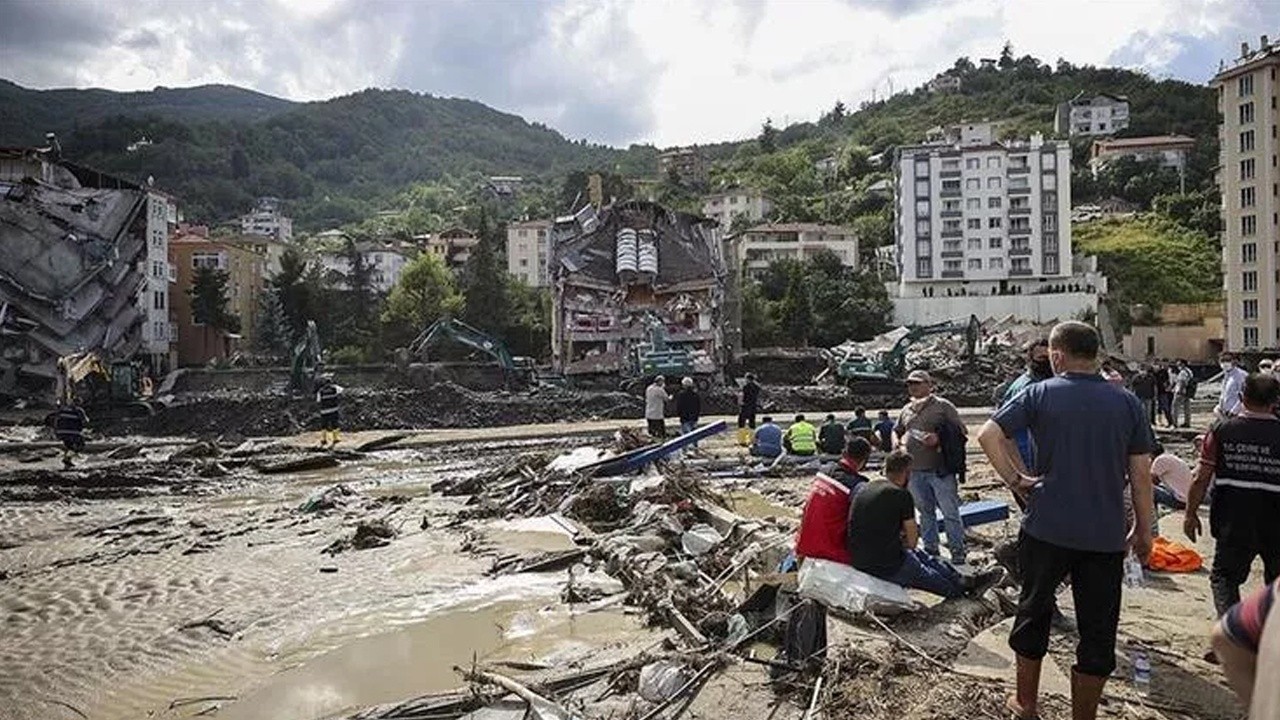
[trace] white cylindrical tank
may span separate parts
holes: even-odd
[[[638,253],[637,230],[629,228],[622,228],[617,231],[616,238],[616,273],[625,280],[633,279],[638,270]]]
[[[637,268],[643,279],[650,282],[658,274],[659,262],[656,235],[653,230],[647,229],[639,231],[637,241],[638,245],[637,252]]]

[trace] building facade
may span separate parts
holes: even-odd
[[[423,247],[426,251],[437,256],[451,269],[455,271],[461,270],[470,257],[471,251],[479,242],[479,237],[473,232],[463,227],[453,227],[439,233],[415,238]]]
[[[387,294],[398,284],[405,267],[411,260],[412,253],[405,249],[386,244],[371,242],[357,243],[356,248],[370,273],[370,287],[379,294]],[[352,270],[350,260],[346,252],[330,250],[320,253],[317,257],[326,276],[335,288],[348,289],[348,278]]]
[[[759,190],[744,188],[735,188],[704,196],[702,206],[703,215],[719,222],[721,229],[727,232],[736,218],[741,217],[753,223],[762,222],[773,210],[773,202]]]
[[[172,197],[154,190],[148,190],[146,209],[146,236],[145,279],[139,289],[136,303],[145,313],[142,329],[142,345],[139,351],[147,356],[154,374],[161,375],[171,369],[176,359],[173,351],[176,340],[171,312],[171,287],[177,277],[169,263],[169,240],[180,220],[177,204]]]
[[[1126,96],[1103,94],[1088,96],[1081,94],[1071,100],[1058,105],[1055,115],[1055,129],[1058,135],[1071,137],[1101,135],[1112,135],[1129,127],[1129,103]]]
[[[550,233],[553,223],[549,220],[536,220],[508,224],[507,229],[507,256],[508,272],[530,287],[548,287],[550,283],[549,265],[550,251]]]
[[[853,229],[847,227],[809,223],[782,223],[759,225],[743,232],[734,244],[739,264],[747,278],[758,279],[773,261],[784,259],[804,261],[825,250],[833,252],[845,266],[855,269],[859,267],[858,239]]]
[[[268,197],[258,198],[253,210],[239,218],[240,232],[245,235],[253,235],[273,238],[279,242],[288,243],[292,241],[292,220],[282,214],[282,203],[278,198]]]
[[[268,259],[264,243],[232,237],[212,237],[198,229],[191,233],[180,235],[170,240],[170,261],[175,271],[175,281],[172,287],[171,310],[176,325],[178,363],[184,366],[204,364],[212,360],[225,359],[242,350],[248,350],[253,340],[261,293],[265,288]],[[196,322],[192,309],[191,291],[198,270],[205,267],[225,272],[227,276],[226,288],[227,310],[239,319],[240,331],[216,330]]]
[[[1174,169],[1181,174],[1185,171],[1189,155],[1195,144],[1195,139],[1180,135],[1159,136],[1098,140],[1093,142],[1091,153],[1090,167],[1093,175],[1097,177],[1101,169],[1111,162],[1122,157],[1132,157],[1138,160],[1157,160],[1161,166]]]
[[[709,169],[707,161],[700,150],[695,146],[679,148],[673,148],[663,152],[659,156],[659,171],[661,176],[665,178],[674,175],[679,182],[686,185],[704,185],[708,180]]]
[[[1041,286],[1066,283],[1072,275],[1070,211],[1070,147],[1065,141],[1046,141],[1037,134],[1027,142],[997,142],[990,124],[967,125],[962,132],[947,135],[960,142],[944,141],[900,148],[895,170],[897,194],[895,229],[900,280],[899,297],[921,297],[1024,294],[1037,291]]]
[[[1280,170],[1277,166],[1280,144],[1277,138],[1280,61],[1280,42],[1272,43],[1263,35],[1259,49],[1251,50],[1247,43],[1242,44],[1241,55],[1228,66],[1224,64],[1211,83],[1218,93],[1220,156],[1218,179],[1221,193],[1223,226],[1222,241],[1224,291],[1226,299],[1225,344],[1230,351],[1280,347]]]

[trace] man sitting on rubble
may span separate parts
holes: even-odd
[[[850,501],[869,480],[861,474],[871,453],[871,445],[863,438],[850,438],[846,444],[839,460],[826,466],[816,475],[804,508],[795,547],[797,561],[807,557],[829,560],[847,565],[852,564],[846,541]]]
[[[866,417],[866,409],[860,406],[855,408],[855,417],[846,425],[846,430],[849,436],[854,437],[861,437],[872,443],[874,435],[872,423],[870,419]]]
[[[848,548],[854,568],[873,576],[904,587],[924,590],[948,598],[958,597],[968,592],[979,594],[1002,580],[1005,572],[998,568],[981,573],[968,581],[948,563],[916,548],[920,535],[915,516],[915,504],[911,493],[906,489],[910,478],[911,456],[903,448],[892,452],[885,460],[884,479],[870,481],[852,498],[848,522]]]
[[[828,414],[823,425],[819,428],[818,445],[823,454],[832,455],[838,455],[844,451],[846,443],[846,434],[844,426],[837,421],[834,414]]]
[[[797,415],[783,437],[783,446],[789,454],[801,456],[810,456],[817,453],[817,429],[805,419],[805,415]]]
[[[783,454],[783,431],[773,420],[769,415],[762,418],[762,425],[756,429],[753,442],[750,449],[750,455],[769,458],[776,458]]]

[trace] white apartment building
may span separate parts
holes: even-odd
[[[138,291],[137,305],[144,313],[141,352],[150,356],[152,367],[158,372],[172,367],[171,351],[176,340],[170,309],[170,285],[176,281],[176,274],[169,262],[169,240],[180,219],[176,201],[168,195],[152,189],[147,191],[146,210],[146,235],[145,278]]]
[[[1055,115],[1055,129],[1058,135],[1072,137],[1098,135],[1111,135],[1128,128],[1130,119],[1129,110],[1129,103],[1126,96],[1106,94],[1086,96],[1082,93],[1069,101],[1058,104]]]
[[[773,211],[774,203],[759,190],[744,188],[732,188],[724,191],[703,196],[702,214],[707,217],[716,220],[724,231],[729,230],[735,218],[744,217],[749,221],[755,223],[762,221]]]
[[[370,271],[370,283],[373,290],[381,294],[387,294],[398,284],[405,267],[412,259],[400,249],[377,243],[358,243],[357,248],[365,265]],[[332,279],[336,287],[346,289],[346,278],[350,275],[352,268],[346,253],[332,250],[319,254],[318,259],[326,276]]]
[[[1241,56],[1228,65],[1223,64],[1211,83],[1218,93],[1220,156],[1218,179],[1222,200],[1223,231],[1222,236],[1224,294],[1226,298],[1225,346],[1231,350],[1280,347],[1280,170],[1277,166],[1280,144],[1277,134],[1280,116],[1277,106],[1280,95],[1280,42],[1271,43],[1262,35],[1260,47],[1251,51],[1247,43],[1242,43]]]
[[[1069,315],[1087,307],[1096,308],[1096,296],[1105,291],[1105,283],[1094,277],[1073,276],[1070,218],[1070,147],[1066,141],[1046,141],[1037,134],[1028,141],[996,141],[993,123],[981,123],[952,128],[941,141],[899,148],[895,171],[897,188],[896,229],[899,280],[895,302],[898,321],[910,323],[934,322],[964,315],[992,316],[1009,313],[1041,321]],[[1035,296],[1034,302],[995,299]],[[950,298],[963,298],[957,302],[939,302]]]
[[[738,255],[737,259],[746,277],[759,278],[773,261],[787,259],[803,261],[826,249],[832,251],[846,267],[857,269],[859,265],[858,239],[853,229],[847,227],[809,223],[782,223],[760,225],[743,232],[733,244]]]
[[[281,213],[281,201],[277,198],[263,197],[258,199],[253,210],[240,217],[240,227],[242,234],[269,237],[284,243],[290,242],[292,238],[292,220]]]
[[[507,229],[507,241],[506,250],[509,275],[513,275],[530,287],[550,287],[549,259],[550,255],[550,231],[553,224],[551,220],[535,220],[508,224]]]

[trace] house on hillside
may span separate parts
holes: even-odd
[[[804,261],[825,250],[833,252],[844,266],[855,269],[859,267],[858,239],[854,230],[848,227],[813,223],[777,223],[759,225],[744,231],[735,241],[736,260],[747,278],[759,278],[765,273],[772,262],[785,259]]]
[[[774,202],[759,189],[736,187],[703,196],[702,209],[703,215],[716,220],[725,232],[729,230],[735,218],[743,217],[752,222],[760,222],[773,211]]]
[[[547,287],[550,283],[550,234],[553,223],[549,220],[533,220],[510,223],[507,227],[506,251],[509,274],[518,278],[530,287]]]
[[[1097,135],[1112,135],[1129,127],[1129,103],[1126,96],[1104,93],[1093,95],[1081,93],[1071,99],[1058,105],[1055,114],[1055,131],[1057,135],[1071,137]]]
[[[1185,171],[1190,153],[1196,144],[1194,138],[1180,135],[1165,135],[1159,136],[1097,140],[1093,142],[1090,163],[1090,168],[1095,179],[1104,166],[1122,157],[1130,157],[1140,160],[1157,160],[1162,167],[1172,168],[1181,174]]]

